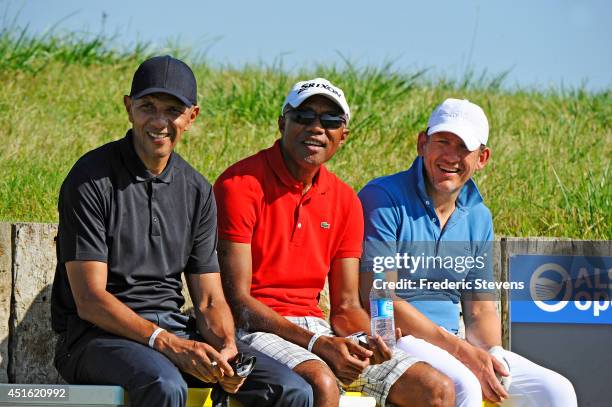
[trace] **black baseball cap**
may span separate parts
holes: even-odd
[[[131,88],[130,97],[137,99],[149,94],[156,93],[165,93],[174,96],[187,106],[197,105],[197,86],[195,76],[189,66],[183,62],[168,55],[153,57],[143,62],[136,71],[133,78]]]

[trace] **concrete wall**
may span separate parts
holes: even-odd
[[[20,383],[56,383],[60,379],[53,366],[51,356],[54,352],[55,338],[51,331],[50,313],[51,285],[54,277],[55,259],[55,238],[57,231],[56,225],[48,224],[21,224],[13,224],[13,257],[12,266],[13,284],[11,310],[11,315],[9,320],[10,340],[8,377],[11,382]]]
[[[4,383],[8,382],[8,353],[9,331],[10,308],[12,291],[12,250],[11,225],[6,223],[0,223],[0,382]]]

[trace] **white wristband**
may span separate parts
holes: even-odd
[[[156,339],[159,334],[163,331],[165,331],[165,329],[158,327],[151,335],[149,338],[148,342],[148,346],[152,348],[154,348],[155,339]]]
[[[311,338],[307,346],[307,350],[310,352],[312,352],[312,348],[313,348],[315,343],[320,336],[322,336],[322,334],[320,333],[315,333]]]

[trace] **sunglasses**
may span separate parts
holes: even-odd
[[[248,356],[240,352],[239,352],[234,360],[229,364],[233,369],[235,374],[240,377],[247,377],[253,370],[255,366],[256,360],[256,356]]]
[[[285,114],[288,114],[291,120],[302,125],[310,125],[318,118],[323,128],[328,129],[337,129],[346,124],[346,119],[344,115],[340,115],[327,113],[318,114],[311,110],[291,110]]]

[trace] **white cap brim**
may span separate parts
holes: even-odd
[[[449,132],[454,134],[458,136],[464,143],[466,147],[469,151],[474,151],[480,147],[481,143],[473,132],[472,127],[468,125],[469,126],[464,126],[457,122],[451,123],[443,123],[433,126],[428,129],[427,134],[429,136],[436,133],[443,132]]]
[[[313,96],[320,95],[326,97],[340,107],[342,111],[346,116],[347,122],[350,118],[350,109],[342,91],[342,90],[336,87],[328,81],[322,78],[318,78],[308,81],[299,82],[295,85],[287,96],[281,110],[281,116],[285,111],[286,106],[289,105],[295,108],[299,107],[305,100]],[[314,83],[318,83],[323,86],[314,86],[304,89],[300,89],[300,85],[309,82]],[[335,91],[332,91],[327,87],[331,87]]]
[[[348,110],[348,106],[345,108],[339,99],[333,95],[326,92],[312,92],[307,94],[306,95],[304,91],[299,97],[291,101],[287,101],[283,107],[283,111],[288,104],[294,108],[299,107],[305,100],[313,96],[319,95],[325,97],[333,102],[340,107],[345,115],[347,115],[347,120],[350,113]]]

